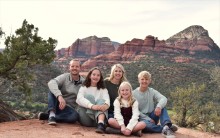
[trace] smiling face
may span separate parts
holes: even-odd
[[[91,81],[91,86],[97,86],[97,84],[100,80],[101,76],[100,71],[98,69],[94,69],[96,70],[93,70],[90,77]]]
[[[121,85],[119,89],[119,94],[121,95],[122,99],[128,100],[131,96],[131,87],[129,85],[125,84],[123,85]]]
[[[149,84],[151,83],[151,79],[147,77],[142,76],[142,78],[141,76],[138,80],[140,85],[140,88],[144,89],[148,88]]]
[[[113,83],[115,84],[119,84],[123,81],[127,81],[126,75],[124,67],[120,64],[116,64],[111,67],[111,71],[110,75],[108,79]]]
[[[72,61],[71,61],[69,66],[69,70],[72,76],[73,75],[74,76],[78,76],[80,71],[80,61],[74,60]]]
[[[147,89],[151,82],[151,74],[147,71],[141,71],[138,75],[138,80],[140,85],[140,89],[143,91],[145,91]]]
[[[121,68],[120,67],[116,67],[113,73],[113,79],[120,81],[123,75],[123,72]]]

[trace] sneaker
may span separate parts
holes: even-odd
[[[40,112],[38,115],[38,119],[41,120],[48,120],[49,116],[49,114],[47,113]]]
[[[54,118],[53,116],[48,119],[48,124],[51,125],[56,125],[56,121],[55,116]]]
[[[103,123],[98,123],[98,125],[95,131],[95,132],[100,133],[105,133],[105,128]]]
[[[169,128],[174,132],[175,132],[179,129],[178,128],[176,125],[172,124],[173,125]]]
[[[174,132],[173,132],[167,125],[163,127],[162,134],[164,136],[167,138],[175,138]]]
[[[120,130],[121,129],[116,129],[111,127],[107,127],[105,131],[107,134],[122,134]]]
[[[135,135],[133,136],[136,136],[141,137],[142,135],[142,131],[140,130],[131,134]]]

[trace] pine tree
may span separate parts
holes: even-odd
[[[16,86],[21,90],[25,91],[26,93],[30,93],[30,88],[31,84],[30,83],[34,78],[34,73],[32,70],[36,64],[48,64],[52,62],[55,56],[55,54],[54,50],[57,43],[57,41],[51,38],[47,40],[43,40],[42,38],[38,36],[38,28],[35,28],[33,24],[27,24],[29,23],[25,20],[24,20],[21,28],[17,29],[15,33],[16,33],[16,35],[8,36],[5,41],[5,45],[6,45],[5,49],[2,54],[1,52],[0,55],[0,76],[7,79],[11,80],[13,82],[14,86]]]
[[[3,52],[0,52],[0,85],[2,85],[4,80],[10,81],[11,83],[11,87],[16,88],[20,91],[24,92],[24,94],[28,97],[31,93],[31,89],[34,84],[35,73],[33,70],[36,66],[37,65],[46,65],[51,63],[55,57],[55,53],[54,50],[56,46],[57,42],[57,40],[50,38],[47,39],[49,40],[45,40],[39,36],[38,37],[38,33],[39,29],[32,24],[27,24],[29,23],[25,20],[24,20],[21,27],[15,31],[15,35],[9,36],[6,38],[5,43],[5,48]],[[1,38],[4,33],[0,27],[0,34]]]

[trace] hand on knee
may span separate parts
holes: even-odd
[[[127,129],[124,129],[126,130],[122,132],[123,134],[127,136],[131,135],[131,130]]]

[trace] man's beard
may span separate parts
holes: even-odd
[[[77,76],[79,73],[78,72],[74,70],[74,71],[71,72],[71,73],[73,76]]]

